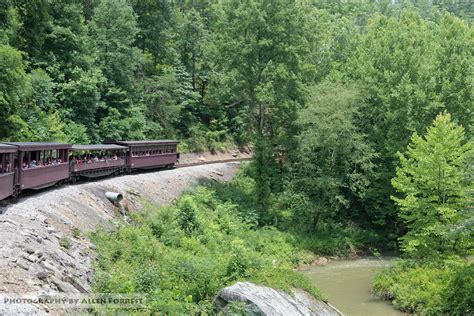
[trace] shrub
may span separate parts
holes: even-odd
[[[450,282],[446,288],[445,301],[446,303],[444,311],[453,315],[469,315],[474,314],[474,264],[470,263],[470,264],[460,267],[454,274]]]
[[[393,305],[397,308],[407,312],[425,315],[436,315],[447,313],[455,315],[462,314],[470,314],[467,312],[472,311],[473,294],[472,269],[472,265],[458,258],[453,258],[442,261],[440,260],[432,262],[407,261],[400,261],[392,267],[383,271],[376,276],[373,283],[373,288],[375,293],[385,299],[392,301]]]

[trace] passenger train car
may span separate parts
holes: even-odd
[[[115,141],[102,144],[86,145],[75,145],[59,143],[19,142],[6,142],[0,143],[0,201],[17,197],[24,189],[38,189],[67,182],[73,183],[82,178],[88,179],[130,172],[141,169],[169,168],[174,166],[179,161],[179,154],[176,149],[180,141],[170,140],[155,140],[151,141]]]

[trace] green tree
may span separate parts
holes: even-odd
[[[309,64],[305,57],[309,50],[308,39],[311,34],[305,26],[307,15],[307,7],[297,1],[257,1],[250,0],[242,2],[224,1],[221,7],[214,9],[221,13],[216,28],[220,31],[215,34],[216,48],[215,62],[219,73],[214,82],[215,89],[223,89],[219,93],[229,96],[226,103],[230,107],[243,107],[248,109],[248,114],[252,121],[252,128],[255,132],[255,169],[260,206],[263,211],[268,205],[269,192],[281,186],[280,166],[275,162],[291,153],[295,145],[294,137],[297,111],[304,102],[305,84]]]
[[[321,222],[325,223],[352,219],[361,222],[371,214],[359,206],[371,183],[376,155],[374,151],[367,142],[366,137],[357,125],[357,117],[363,100],[363,96],[357,87],[325,83],[314,88],[306,107],[299,112],[298,122],[301,132],[298,137],[299,143],[296,159],[292,164],[290,186],[294,192],[304,193],[313,204],[309,208],[312,212],[301,220],[308,229],[314,231]]]
[[[18,18],[17,9],[13,5],[13,0],[0,0],[0,44],[9,44],[12,39],[16,36],[20,26]]]
[[[429,21],[413,10],[403,10],[398,18],[377,14],[371,18],[367,27],[367,33],[363,35],[354,55],[347,64],[347,76],[360,84],[367,94],[367,100],[361,111],[360,125],[368,136],[368,140],[379,155],[376,171],[377,175],[365,200],[379,225],[391,224],[396,217],[396,211],[389,198],[393,193],[393,189],[390,185],[390,179],[395,175],[396,153],[406,147],[413,132],[421,133],[440,111],[446,110],[469,132],[468,123],[472,109],[472,90],[473,74],[470,70],[472,62],[472,31],[462,22],[451,16],[445,16],[439,21]]]
[[[103,0],[95,9],[90,25],[90,29],[95,51],[95,63],[106,78],[100,86],[101,96],[101,103],[98,109],[97,119],[101,137],[107,139],[123,139],[128,137],[126,126],[119,126],[121,121],[131,114],[143,115],[134,110],[139,97],[135,94],[138,90],[135,86],[135,73],[143,60],[140,51],[134,44],[139,31],[136,14],[126,0]],[[142,133],[146,126],[139,126],[139,130],[132,131],[136,133]],[[115,130],[104,130],[115,126],[119,127]]]
[[[203,63],[202,60],[204,52],[203,45],[205,45],[207,34],[204,24],[200,15],[196,10],[191,9],[183,17],[184,21],[183,22],[180,36],[181,40],[180,51],[181,59],[182,63],[185,67],[187,72],[191,74],[191,83],[194,91],[201,91],[201,98],[204,98],[205,82],[201,81],[204,79],[204,74],[200,71]],[[198,86],[198,81],[201,82]]]
[[[139,30],[136,42],[142,52],[151,54],[154,67],[158,64],[170,64],[175,60],[176,54],[174,51],[173,39],[176,33],[176,12],[173,7],[172,1],[166,0],[157,1],[151,0],[132,0],[130,2],[137,17],[137,21]]]
[[[180,103],[181,94],[182,90],[180,86],[184,83],[179,80],[174,67],[168,67],[163,70],[163,75],[156,75],[143,80],[142,104],[146,105],[146,114],[147,120],[153,124],[152,129],[148,131],[148,135],[152,138],[167,137],[173,137],[176,131],[174,127],[177,127],[180,116],[180,112],[184,104]]]
[[[24,65],[21,53],[17,50],[7,45],[0,45],[0,109],[0,139],[10,139],[20,130],[18,124],[22,124],[19,116],[21,107],[26,98],[27,91],[31,89],[28,78],[24,68]]]
[[[473,146],[471,142],[465,140],[464,128],[451,121],[451,115],[445,113],[437,116],[432,126],[427,129],[426,136],[422,137],[415,133],[411,138],[411,142],[408,146],[406,154],[400,154],[400,165],[397,169],[396,176],[392,181],[393,186],[401,195],[391,197],[400,208],[400,215],[406,226],[407,232],[401,239],[401,247],[408,255],[420,257],[443,254],[450,252],[461,252],[469,241],[469,237],[465,232],[451,229],[466,219],[471,211],[467,206],[472,203],[471,197],[472,183],[467,181],[471,167],[468,163],[468,159],[473,153]]]
[[[137,47],[133,46],[139,31],[137,23],[137,18],[131,6],[124,0],[104,0],[96,7],[91,23],[91,36],[94,42],[97,56],[96,62],[107,79],[107,86],[121,89],[127,91],[131,91],[134,77],[134,73],[141,61],[141,55]]]
[[[46,72],[42,69],[34,69],[31,73],[31,82],[33,90],[33,96],[35,103],[41,110],[45,111],[56,110],[56,99],[54,94],[54,90],[55,84]]]
[[[44,47],[46,36],[50,29],[52,21],[51,15],[49,13],[50,2],[46,0],[28,1],[30,0],[16,0],[14,1],[17,11],[19,20],[21,27],[18,31],[18,36],[13,44],[20,50],[26,52],[27,60],[32,62],[32,65],[35,69],[38,65],[36,63],[47,50]]]
[[[473,95],[474,87],[474,77],[472,69],[474,62],[474,29],[464,21],[450,14],[446,14],[442,18],[439,24],[439,28],[434,35],[439,45],[436,51],[436,58],[439,62],[435,76],[436,84],[436,92],[439,96],[439,100],[443,104],[445,109],[465,128],[468,135],[473,135],[474,117]]]

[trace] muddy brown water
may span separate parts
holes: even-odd
[[[300,271],[310,278],[319,289],[327,296],[329,303],[335,307],[347,316],[379,316],[396,316],[405,314],[397,310],[389,303],[380,299],[372,294],[371,289],[371,283],[377,272],[391,264],[393,260],[387,259],[377,259],[342,260],[334,260],[323,266],[311,266]]]

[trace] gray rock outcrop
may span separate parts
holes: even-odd
[[[286,316],[299,315],[338,316],[343,315],[338,310],[326,303],[316,299],[306,292],[300,289],[292,289],[292,295],[280,290],[258,285],[248,282],[239,282],[221,290],[216,297],[214,302],[218,309],[225,313],[230,303],[235,302],[243,302],[247,311],[251,315],[266,315],[271,316],[282,315]]]

